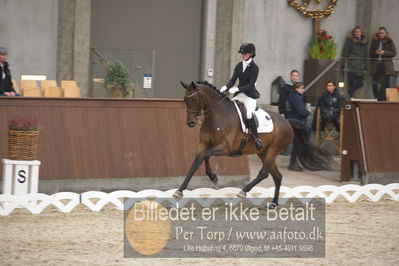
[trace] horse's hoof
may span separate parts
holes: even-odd
[[[179,191],[178,189],[173,195],[174,198],[179,199],[183,198],[183,192]]]
[[[246,192],[245,192],[241,190],[237,195],[237,197],[242,198],[246,198]]]
[[[268,204],[268,208],[271,209],[275,209],[276,208],[278,204],[274,202],[272,202]]]
[[[214,180],[211,180],[214,185],[215,185],[217,190],[219,187],[219,175],[217,174],[214,175],[216,176]]]

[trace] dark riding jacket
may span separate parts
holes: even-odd
[[[5,92],[15,92],[14,88],[13,87],[11,75],[8,62],[5,62],[2,68],[0,64],[0,95],[4,95]],[[3,80],[3,73],[5,73],[5,77]]]
[[[235,96],[239,93],[245,93],[249,97],[255,99],[260,98],[260,93],[256,90],[255,85],[259,72],[259,68],[253,59],[250,64],[246,68],[243,73],[243,63],[241,62],[236,65],[233,75],[229,82],[225,85],[229,89],[234,86],[238,77],[239,82],[238,87],[239,91],[233,96]]]

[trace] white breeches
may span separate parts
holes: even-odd
[[[239,93],[238,95],[233,98],[233,100],[237,100],[243,103],[246,108],[247,112],[247,119],[251,119],[252,117],[252,113],[254,113],[256,109],[257,102],[256,99],[251,98],[249,97],[244,93]]]

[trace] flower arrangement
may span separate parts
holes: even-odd
[[[309,55],[311,59],[334,59],[336,56],[336,44],[335,44],[331,35],[328,35],[326,30],[320,30],[320,32],[312,37],[311,43],[309,49]]]
[[[9,130],[22,131],[38,131],[39,129],[39,120],[35,118],[19,117],[18,117],[11,119],[9,122]]]

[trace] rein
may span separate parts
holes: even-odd
[[[187,112],[190,113],[196,113],[197,116],[205,115],[206,113],[210,111],[217,105],[229,96],[228,95],[227,93],[226,95],[212,106],[205,110],[201,112],[199,112],[195,110],[188,109]],[[199,98],[201,103],[201,111],[203,108],[203,104],[207,105],[206,104],[205,100],[204,100],[202,95],[198,89],[196,92],[188,96],[185,97],[190,98],[196,95],[198,95]]]

